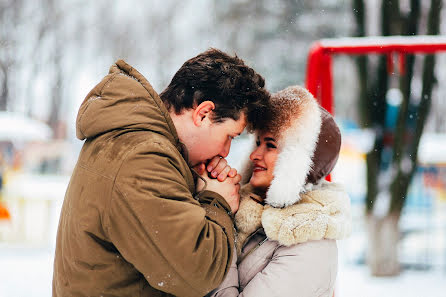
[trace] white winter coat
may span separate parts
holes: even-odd
[[[305,297],[331,297],[336,280],[338,261],[336,240],[344,238],[350,233],[351,227],[350,202],[344,190],[338,185],[326,182],[310,192],[301,195],[302,200],[297,204],[280,209],[262,205],[256,201],[256,195],[249,191],[250,187],[245,188],[239,210],[236,216],[236,226],[238,230],[238,236],[236,245],[239,251],[238,259],[234,259],[230,270],[223,283],[208,296],[223,297],[237,296],[252,297],[294,296]]]

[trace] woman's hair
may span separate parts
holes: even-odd
[[[265,88],[265,82],[262,76],[257,73],[251,68],[244,64],[244,61],[236,56],[232,57],[217,49],[210,49],[186,61],[176,73],[168,86],[160,95],[168,110],[179,114],[185,109],[190,109],[207,100],[211,101],[216,105],[212,120],[216,122],[222,122],[227,118],[238,120],[242,111],[247,115],[248,130],[253,130],[264,125],[268,121],[266,109],[269,103],[270,94]]]

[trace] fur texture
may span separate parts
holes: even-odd
[[[236,214],[237,240],[237,250],[240,251],[248,237],[259,228],[263,226],[265,233],[269,239],[277,241],[283,245],[288,246],[313,240],[330,239],[338,240],[347,237],[351,232],[351,214],[349,197],[340,185],[333,183],[323,182],[311,191],[301,195],[302,199],[299,203],[283,208],[275,208],[268,205],[264,206],[258,203],[250,197],[253,194],[245,190],[242,197],[239,210]]]
[[[239,209],[235,216],[235,224],[237,228],[236,245],[237,254],[239,255],[242,247],[248,237],[258,229],[261,227],[261,223],[262,215],[264,207],[263,205],[255,201],[255,195],[245,190],[244,194],[242,189],[240,205]]]
[[[276,101],[274,107],[280,115],[280,123],[276,123],[276,127],[282,128],[276,133],[279,138],[279,145],[282,149],[279,153],[274,172],[274,178],[267,193],[265,202],[274,207],[285,207],[300,201],[300,193],[305,190],[306,178],[312,166],[312,158],[316,147],[321,125],[321,112],[318,104],[314,98],[308,91],[301,87],[293,86],[274,94],[272,100]],[[293,177],[292,181],[289,176]]]
[[[287,246],[312,240],[329,239],[342,239],[348,236],[351,231],[351,214],[349,197],[340,185],[324,182],[320,185],[315,187],[312,191],[301,195],[301,201],[294,205],[281,209],[265,206],[262,216],[262,224],[266,234],[270,239],[275,240],[283,245]]]

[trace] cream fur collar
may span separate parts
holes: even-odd
[[[269,205],[264,206],[254,200],[258,197],[249,185],[245,186],[241,192],[241,201],[239,209],[235,216],[235,221],[238,232],[237,237],[237,250],[240,251],[248,236],[261,227],[263,227],[268,238],[277,241],[283,245],[288,246],[313,240],[330,239],[338,240],[347,237],[351,231],[351,220],[350,201],[348,196],[342,187],[337,184],[324,181],[309,192],[305,193],[301,193],[301,200],[296,204],[283,208],[275,208]]]

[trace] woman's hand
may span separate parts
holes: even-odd
[[[201,175],[206,171],[210,173],[209,177],[216,178],[220,182],[224,181],[228,177],[232,178],[236,176],[237,175],[237,171],[235,168],[231,168],[227,163],[226,159],[216,156],[211,159],[208,164],[201,163],[194,168],[197,172],[200,176]]]
[[[209,177],[205,170],[201,176],[202,179],[197,179],[197,191],[202,191],[206,183],[202,180],[205,180],[207,184],[206,190],[210,190],[219,194],[224,198],[229,205],[231,209],[232,213],[236,213],[239,207],[240,199],[239,191],[240,187],[241,175],[238,174],[234,177],[227,177],[224,181],[220,182],[220,181],[214,178]]]

